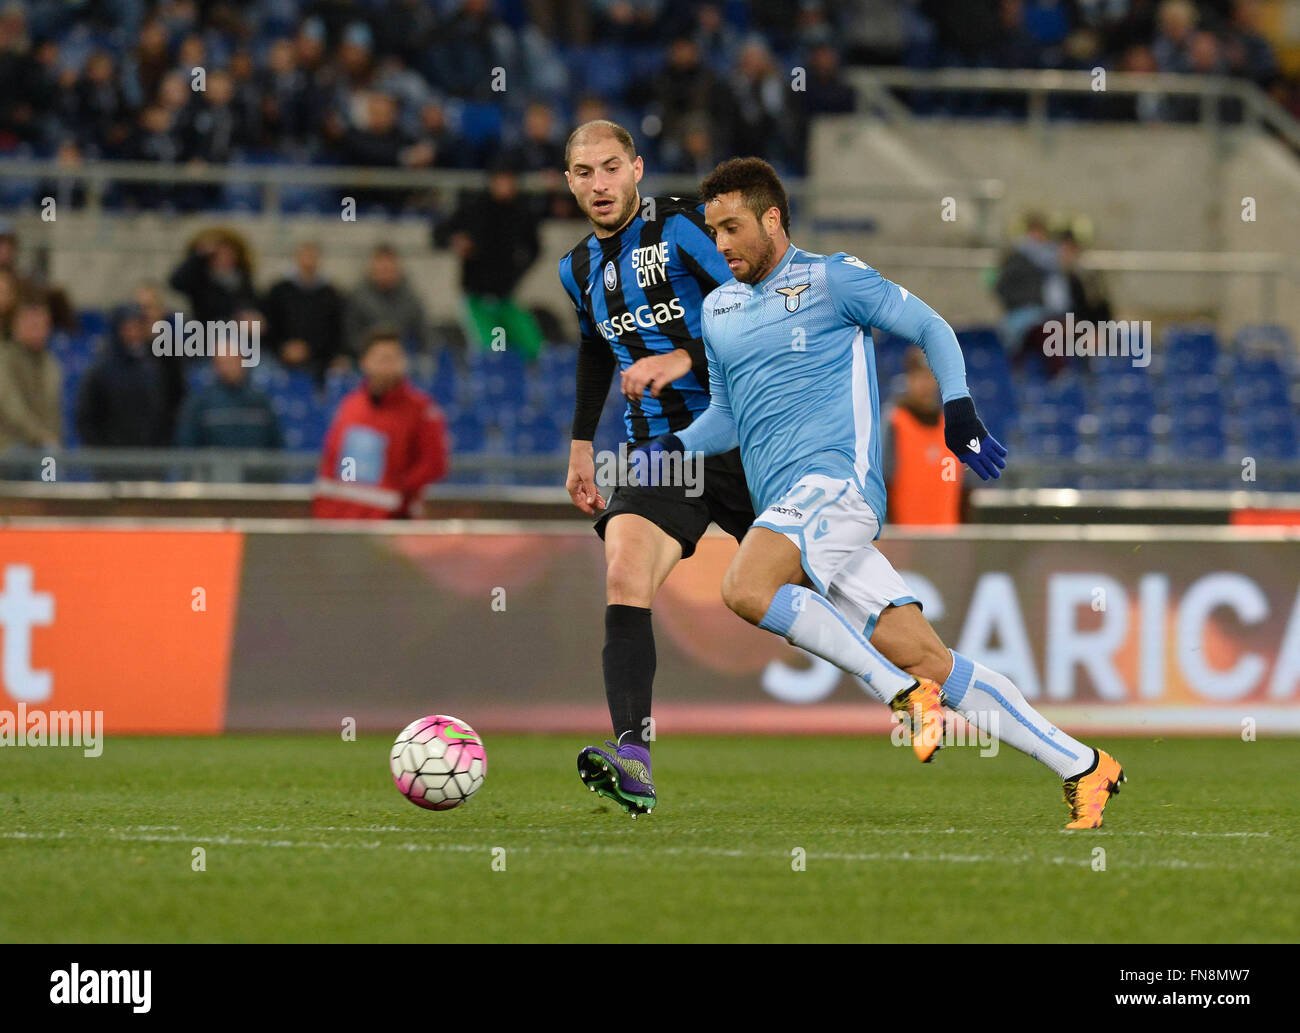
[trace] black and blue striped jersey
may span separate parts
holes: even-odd
[[[574,440],[592,440],[615,367],[624,371],[640,358],[684,348],[692,357],[692,369],[654,398],[648,393],[627,403],[625,421],[629,439],[636,442],[683,429],[709,405],[707,362],[701,337],[701,303],[709,292],[732,277],[705,226],[702,208],[693,198],[657,197],[642,200],[640,211],[619,234],[602,239],[591,233],[559,262],[559,278],[577,312],[581,331],[577,398],[573,431]]]

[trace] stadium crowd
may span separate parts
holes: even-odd
[[[538,254],[537,227],[545,217],[576,215],[561,174],[564,134],[574,122],[610,116],[638,128],[638,143],[656,170],[700,175],[734,152],[762,154],[785,173],[802,171],[810,117],[854,108],[843,65],[892,63],[923,67],[1117,68],[1135,72],[1221,73],[1252,80],[1300,113],[1300,88],[1284,75],[1261,29],[1259,0],[828,0],[670,3],[660,0],[143,0],[37,0],[0,6],[0,157],[53,157],[71,167],[88,157],[219,165],[243,162],[488,170],[483,187],[429,209],[435,246],[452,249],[460,261],[470,316],[457,343],[485,347],[491,327],[507,326],[513,347],[530,359],[560,337],[543,312],[522,310],[508,296]],[[52,339],[77,330],[76,298],[19,264],[15,234],[0,228],[0,447],[56,444],[72,426],[81,445],[276,447],[285,441],[275,410],[237,364],[224,363],[197,387],[190,370],[151,355],[148,328],[171,313],[170,287],[191,319],[256,321],[279,366],[309,374],[319,386],[330,373],[352,373],[376,328],[389,327],[412,354],[444,345],[390,247],[377,248],[352,284],[333,284],[321,275],[319,248],[302,244],[289,271],[265,292],[254,290],[250,249],[234,232],[209,230],[186,245],[167,284],[138,283],[111,314],[105,346],[67,399]],[[998,292],[1020,341],[1020,315],[1036,316],[1063,283],[1077,305],[1081,284],[1069,273],[1076,242],[1038,238],[1032,225],[1004,268]],[[110,207],[206,210],[230,207],[220,186],[126,184],[104,199]],[[1196,117],[1176,104],[1113,105],[1106,117],[1133,119]],[[355,190],[361,203],[387,210],[424,202],[406,192]],[[548,173],[551,189],[540,196],[519,191],[518,172]],[[790,69],[805,67],[804,89],[791,89]],[[339,210],[332,196],[319,210]]]
[[[1217,73],[1252,79],[1300,112],[1296,82],[1280,77],[1274,52],[1259,28],[1259,0],[829,0],[668,3],[664,0],[259,0],[239,4],[217,0],[34,0],[0,7],[0,153],[55,157],[69,165],[89,157],[189,163],[310,162],[419,169],[480,168],[503,159],[522,171],[557,171],[566,126],[602,114],[639,127],[646,154],[663,171],[700,172],[731,153],[761,153],[785,173],[801,171],[809,116],[852,109],[853,97],[841,74],[842,63],[1085,69]],[[164,191],[137,186],[109,199],[122,205],[208,207],[218,198],[209,187]],[[1149,107],[1116,116],[1182,117],[1181,110]],[[791,88],[792,68],[806,69],[802,88]]]

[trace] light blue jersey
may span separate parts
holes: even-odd
[[[881,456],[880,404],[870,327],[877,327],[919,344],[937,378],[944,402],[969,395],[960,347],[950,326],[930,307],[853,256],[813,254],[791,245],[773,271],[754,286],[733,280],[716,288],[703,301],[702,333],[708,359],[711,401],[709,408],[678,434],[686,450],[717,454],[739,445],[755,511],[760,514],[805,476],[817,474],[854,482],[882,526],[887,507]]]

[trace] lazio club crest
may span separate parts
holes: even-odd
[[[785,287],[775,288],[776,292],[785,296],[785,307],[788,312],[795,312],[799,306],[799,300],[802,293],[810,287],[810,283],[805,283],[791,287]]]

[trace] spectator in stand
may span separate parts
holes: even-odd
[[[658,36],[664,9],[664,0],[589,0],[594,25],[593,38],[602,42],[632,45]]]
[[[411,140],[398,124],[398,106],[393,96],[380,92],[370,92],[362,95],[361,103],[365,111],[365,125],[345,131],[342,145],[344,162],[350,165],[393,168],[402,167],[415,168],[428,167],[434,160],[433,148],[426,142]],[[409,191],[380,187],[349,190],[360,206],[376,205],[390,211],[400,209]]]
[[[679,128],[680,139],[673,148],[665,150],[661,163],[665,170],[673,173],[691,175],[702,179],[715,167],[722,156],[714,142],[709,119],[703,113],[696,113],[681,121]]]
[[[901,525],[954,525],[962,522],[966,495],[961,467],[945,445],[943,411],[939,387],[920,349],[911,344],[904,355],[904,390],[884,415],[882,443],[882,468],[887,487],[889,522]]]
[[[1262,7],[1259,0],[1234,0],[1230,23],[1225,33],[1224,56],[1229,74],[1251,80],[1266,91],[1277,81],[1278,65],[1272,46],[1260,30]]]
[[[1057,242],[1050,238],[1046,219],[1041,214],[1031,213],[1026,218],[1026,233],[1013,247],[1003,262],[994,288],[1005,310],[1003,325],[1003,346],[1009,354],[1018,356],[1023,353],[1027,334],[1041,326],[1043,320],[1067,310],[1069,303],[1069,284],[1060,267],[1060,255]]]
[[[576,107],[573,121],[576,126],[589,121],[602,120],[611,120],[611,114],[609,106],[603,98],[590,94],[585,94],[579,99]]]
[[[187,391],[186,372],[189,367],[188,360],[164,356],[155,356],[164,388],[164,406],[160,438],[169,441],[173,439],[178,412],[184,400]],[[159,285],[147,281],[137,284],[132,295],[133,303],[139,309],[145,327],[151,335],[156,333],[155,327],[160,322],[171,322],[171,314],[164,305],[162,289]]]
[[[249,145],[253,140],[252,127],[245,125],[235,104],[235,86],[233,78],[227,71],[217,69],[207,74],[205,91],[196,91],[182,118],[182,134],[186,161],[222,165],[227,164],[238,149]],[[213,190],[219,191],[219,187],[213,185]]]
[[[793,101],[799,116],[795,121],[796,142],[793,154],[800,169],[805,168],[812,119],[819,115],[853,113],[856,105],[855,91],[842,77],[839,51],[829,43],[822,43],[813,47],[808,56],[803,90],[793,94]]]
[[[1191,71],[1190,49],[1192,37],[1198,21],[1198,13],[1195,5],[1188,0],[1163,0],[1158,9],[1157,17],[1158,31],[1152,47],[1158,70],[1162,72],[1185,73]]]
[[[170,286],[187,297],[189,316],[204,323],[230,320],[239,309],[253,306],[255,297],[252,281],[252,261],[250,249],[242,236],[229,229],[215,228],[201,231],[187,248],[186,256],[173,272],[169,280]]]
[[[423,149],[416,155],[429,158],[416,166],[432,168],[464,168],[477,167],[477,156],[467,141],[449,126],[445,106],[439,99],[428,99],[419,107],[416,141]]]
[[[538,173],[542,175],[549,189],[544,198],[544,208],[551,218],[576,218],[580,214],[565,184],[562,172],[564,165],[564,143],[558,138],[553,110],[541,101],[528,104],[524,114],[523,133],[521,142],[506,152],[507,162],[517,171],[523,173]]]
[[[284,144],[294,148],[305,147],[314,128],[317,103],[312,94],[310,76],[298,66],[293,41],[279,38],[271,44],[267,52],[266,67],[261,77],[260,92],[262,97],[261,122],[264,132],[263,145],[273,147]]]
[[[422,492],[428,485],[444,476],[448,468],[448,450],[444,417],[435,402],[407,381],[407,361],[398,329],[379,327],[367,334],[360,361],[364,382],[341,401],[325,439],[315,487],[312,516],[330,519],[395,519],[420,517]]]
[[[0,341],[7,340],[10,336],[14,317],[16,313],[21,292],[19,279],[12,269],[0,267]]]
[[[141,27],[139,35],[124,65],[122,76],[123,89],[128,102],[135,109],[142,108],[156,96],[163,78],[173,65],[167,30],[162,21],[156,18],[152,18]]]
[[[704,3],[696,10],[696,22],[692,37],[699,52],[709,56],[710,62],[718,62],[721,67],[728,67],[732,63],[741,43],[740,36],[734,28],[725,21],[721,6],[717,3]],[[577,124],[582,124],[582,120],[577,120]]]
[[[990,51],[990,59],[996,67],[1012,69],[1021,68],[1036,68],[1043,64],[1043,42],[1032,35],[1026,23],[1025,0],[1000,0],[998,14],[1000,26],[1000,32]]]
[[[767,44],[758,38],[753,38],[741,50],[730,83],[735,113],[728,149],[738,154],[761,154],[778,167],[788,164],[792,156],[792,121],[788,105],[789,83],[779,74]]]
[[[534,202],[519,192],[518,178],[510,162],[499,159],[490,170],[487,191],[464,195],[457,210],[434,236],[445,240],[461,260],[461,286],[465,294],[469,323],[466,334],[482,349],[491,349],[503,330],[505,348],[535,359],[543,344],[543,335],[532,313],[511,298],[520,280],[534,263],[540,251],[539,227],[540,215]]]
[[[268,330],[264,344],[274,350],[283,365],[292,368],[308,368],[321,379],[326,369],[342,352],[344,302],[341,293],[319,273],[320,249],[315,242],[304,242],[297,247],[294,270],[271,287],[263,303]]]
[[[245,149],[261,146],[265,138],[261,120],[261,94],[259,86],[257,68],[252,54],[247,49],[239,49],[231,57],[229,71],[232,93],[231,105],[234,111],[235,123],[238,128],[237,139],[238,146]]]
[[[247,368],[238,354],[213,356],[212,363],[215,377],[212,383],[187,399],[179,417],[176,435],[177,447],[280,450],[284,444],[280,426],[269,397],[251,385]]]
[[[427,52],[422,70],[429,82],[446,93],[468,100],[502,101],[502,92],[493,92],[494,68],[518,68],[518,41],[513,30],[493,14],[490,0],[461,0],[456,12],[438,28],[435,44]]]
[[[1079,237],[1070,229],[1060,234],[1058,251],[1060,267],[1067,280],[1069,289],[1069,311],[1073,313],[1076,321],[1086,320],[1095,324],[1112,320],[1112,308],[1104,276],[1100,271],[1080,268],[1079,261],[1083,248]]]
[[[109,348],[87,374],[80,387],[76,409],[77,430],[83,446],[152,448],[169,446],[171,441],[167,420],[168,393],[160,362],[182,363],[178,358],[159,358],[152,353],[152,336],[142,310],[132,303],[121,307],[114,313]]]
[[[395,327],[401,341],[409,351],[424,351],[428,346],[428,328],[424,308],[408,281],[402,269],[398,253],[391,245],[380,244],[372,253],[366,278],[348,296],[345,307],[345,344],[353,355],[359,357],[369,334],[377,327]]]
[[[554,114],[550,106],[541,102],[535,101],[528,104],[524,112],[522,140],[508,152],[515,169],[521,172],[553,172],[562,184],[561,170],[564,166],[564,145],[558,134]]]
[[[0,453],[16,446],[58,448],[62,441],[62,371],[57,359],[49,350],[52,322],[48,303],[39,294],[19,298],[14,314],[11,332],[0,343]]]
[[[686,151],[685,137],[703,118],[711,131],[725,131],[734,121],[734,105],[726,83],[713,72],[711,62],[706,63],[702,58],[699,45],[692,38],[682,37],[670,42],[664,68],[652,78],[634,86],[628,96],[635,103],[647,105],[648,111],[663,123],[660,133],[663,162],[676,171],[683,165],[683,156]]]
[[[43,117],[55,98],[41,95],[42,77],[27,31],[26,14],[22,4],[8,2],[0,11],[0,138],[9,137],[9,147],[15,142],[39,143],[43,132]]]
[[[103,51],[96,51],[91,54],[73,91],[71,109],[72,127],[80,147],[102,158],[120,157],[127,144],[130,133],[130,122],[126,99],[118,83],[117,70],[111,56]]]
[[[77,325],[76,314],[65,290],[61,287],[50,283],[37,270],[31,269],[25,274],[19,267],[18,258],[20,241],[13,225],[6,220],[0,220],[0,270],[12,276],[11,289],[7,308],[0,308],[0,337],[7,331],[7,320],[19,295],[42,296],[48,305],[55,329],[74,331]]]
[[[433,6],[425,0],[393,0],[386,6],[382,18],[376,20],[375,29],[376,34],[375,47],[380,54],[397,56],[408,66],[415,66],[438,33],[437,15]]]

